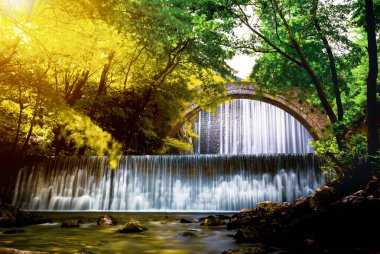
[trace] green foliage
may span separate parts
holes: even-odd
[[[160,153],[163,146],[187,147],[166,138],[168,130],[179,119],[182,112],[194,101],[208,106],[216,103],[223,94],[221,81],[215,79],[217,72],[223,74],[230,72],[224,60],[233,54],[220,44],[226,42],[231,23],[214,20],[206,1],[159,0],[125,1],[48,1],[14,2],[0,1],[0,87],[2,91],[0,97],[1,145],[23,153],[60,154],[109,154],[113,159],[121,150],[125,153]],[[192,79],[202,80],[202,84],[193,87]]]
[[[192,145],[186,142],[183,142],[177,139],[168,137],[163,140],[164,143],[160,152],[160,153],[165,154],[171,150],[178,151],[183,151],[187,152],[191,151],[192,147]]]
[[[362,161],[367,159],[367,148],[366,144],[367,140],[366,136],[362,134],[352,134],[348,139],[347,144],[347,148],[343,150],[338,149],[336,140],[327,138],[311,142],[312,147],[315,149],[315,154],[325,162],[320,168],[329,175],[332,175],[340,177],[346,174],[348,170],[355,167]],[[348,167],[344,165],[351,165]]]
[[[339,150],[337,145],[336,140],[330,139],[320,139],[322,140],[313,141],[311,142],[311,146],[315,149],[314,154],[318,156],[324,162],[321,166],[321,170],[327,174],[327,175],[338,176],[342,176],[344,173],[341,168],[337,165],[335,161],[333,161],[331,157],[327,155],[331,154],[338,158],[340,158],[342,154]]]
[[[65,110],[59,113],[58,119],[58,125],[62,126],[61,138],[64,138],[69,141],[73,142],[78,149],[85,147],[88,147],[94,154],[99,156],[104,155],[109,155],[110,168],[116,168],[118,159],[117,158],[120,154],[121,149],[121,145],[108,133],[104,131],[98,126],[92,122],[90,118],[84,115],[79,114],[71,109]]]

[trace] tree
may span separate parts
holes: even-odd
[[[354,27],[347,17],[352,14],[353,3],[349,1],[344,3],[336,3],[332,1],[320,1],[316,0],[310,1],[264,0],[249,0],[237,1],[233,0],[228,2],[214,1],[214,5],[219,7],[218,18],[229,18],[234,17],[237,21],[236,26],[243,26],[250,31],[250,35],[243,38],[235,38],[234,47],[245,53],[262,54],[253,71],[252,75],[255,79],[263,81],[267,84],[272,81],[281,80],[286,85],[282,88],[267,86],[265,87],[279,91],[284,91],[285,86],[291,88],[293,83],[301,87],[307,94],[314,93],[317,97],[320,104],[330,120],[335,138],[339,148],[335,155],[327,153],[336,163],[341,155],[346,154],[346,163],[350,166],[349,152],[351,145],[348,135],[352,130],[348,129],[353,122],[353,111],[349,106],[362,95],[357,93],[358,89],[353,83],[356,79],[354,71],[363,57],[360,46],[354,40],[351,35],[356,32]],[[298,76],[292,77],[300,71],[304,72]],[[361,112],[355,108],[363,106],[360,104],[354,107],[356,111]],[[310,89],[309,83],[313,85],[313,89]],[[309,96],[314,103],[313,96]],[[300,83],[303,79],[305,84]],[[340,165],[345,168],[348,166]]]
[[[375,156],[379,150],[378,128],[377,124],[377,120],[380,116],[379,109],[379,104],[377,101],[377,95],[379,92],[377,88],[378,65],[378,61],[377,52],[378,51],[376,41],[377,41],[376,34],[376,22],[374,8],[374,4],[372,0],[365,0],[365,16],[366,24],[365,28],[367,33],[368,47],[367,46],[369,62],[369,70],[367,80],[367,93],[368,131],[368,155]]]
[[[126,153],[158,153],[167,149],[160,149],[166,145],[183,146],[175,141],[165,138],[171,123],[179,117],[182,110],[189,106],[195,98],[204,99],[206,93],[220,94],[220,86],[211,82],[216,70],[222,74],[230,72],[224,60],[231,55],[219,42],[226,41],[226,32],[228,25],[207,18],[207,8],[202,10],[203,1],[168,1],[164,0],[144,1],[45,1],[31,1],[28,5],[15,7],[13,2],[2,3],[0,10],[2,40],[6,43],[1,50],[0,87],[5,91],[0,106],[0,110],[4,113],[5,139],[12,140],[27,153],[32,153],[36,143],[47,153],[51,151],[55,154],[74,154],[79,153],[94,154],[111,153],[93,139],[102,140],[111,149],[119,146],[110,144],[116,140],[122,144]],[[201,84],[203,89],[190,85],[193,76],[210,82]],[[11,90],[12,84],[17,84],[17,94]],[[43,82],[44,90],[39,88]],[[202,102],[205,106],[208,100]]]

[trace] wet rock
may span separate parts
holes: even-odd
[[[208,217],[204,219],[204,220],[201,224],[201,226],[221,226],[226,224],[224,220],[217,218],[219,217],[212,216],[208,216]]]
[[[320,209],[325,206],[337,199],[337,195],[334,188],[332,187],[326,186],[322,186],[316,190],[316,192],[309,200],[309,204],[310,208],[316,210],[316,209]]]
[[[283,215],[287,212],[288,212],[291,207],[289,203],[286,202],[280,203],[269,201],[264,201],[266,202],[261,202],[257,204],[256,211],[257,216],[268,217],[279,215]]]
[[[187,220],[187,219],[182,218],[178,221],[181,223],[192,223],[192,221],[191,220]]]
[[[142,232],[147,230],[149,229],[143,226],[137,221],[130,221],[128,222],[118,229],[118,232],[121,233],[135,233]]]
[[[17,229],[13,229],[11,230],[7,230],[2,233],[4,234],[16,234],[25,233],[25,230]]]
[[[3,227],[7,227],[18,226],[34,224],[38,223],[38,221],[36,221],[34,216],[30,213],[23,210],[13,205],[6,204],[2,203],[0,203],[0,226]]]
[[[229,220],[232,218],[230,216],[224,215],[217,215],[217,218],[223,220]]]
[[[107,215],[103,216],[100,216],[97,221],[97,225],[116,225],[118,224],[117,219],[111,216]]]
[[[239,211],[242,213],[249,213],[257,211],[253,208],[244,208]]]
[[[187,230],[179,234],[179,236],[188,237],[195,237],[198,235],[194,232],[196,231],[189,230]]]
[[[79,227],[81,223],[84,223],[80,220],[76,219],[72,219],[64,221],[61,225],[61,228],[72,228]]]

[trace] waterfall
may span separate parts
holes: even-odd
[[[195,133],[200,137],[193,141],[195,154],[252,154],[275,153],[309,153],[314,152],[308,142],[313,139],[304,126],[292,116],[283,110],[270,104],[263,102],[246,99],[237,99],[225,104],[219,106],[215,115],[209,112],[201,111],[195,124]]]
[[[309,154],[303,155],[291,154],[287,155],[203,155],[181,156],[127,156],[119,158],[119,167],[115,170],[108,169],[108,157],[49,157],[42,161],[35,162],[33,166],[24,168],[19,172],[17,180],[13,203],[25,209],[32,210],[103,210],[126,211],[235,211],[243,208],[254,207],[257,202],[269,200],[274,201],[293,201],[298,197],[312,194],[316,188],[324,184],[324,178],[319,169],[319,160],[313,155]]]

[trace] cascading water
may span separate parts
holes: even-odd
[[[180,156],[128,156],[120,158],[118,170],[108,169],[108,161],[106,157],[50,157],[36,163],[31,167],[21,169],[18,175],[13,203],[23,208],[31,210],[99,210],[132,211],[235,211],[242,208],[253,207],[260,201],[293,201],[298,197],[312,194],[314,190],[324,183],[324,177],[319,168],[319,161],[313,154],[306,154],[313,151],[308,142],[312,138],[305,128],[294,118],[284,111],[269,104],[250,100],[232,100],[231,103],[219,107],[215,116],[201,111],[195,128],[199,136],[193,147],[198,155]]]
[[[36,163],[32,167],[23,169],[19,172],[14,197],[14,204],[30,210],[127,210],[194,211],[234,211],[248,207],[254,207],[257,202],[269,200],[276,201],[293,201],[298,197],[312,194],[316,188],[323,184],[324,179],[319,169],[318,159],[309,153],[308,155],[208,155],[186,156],[136,156],[120,157],[119,168],[115,170],[108,169],[108,162],[106,157],[51,157]]]
[[[237,154],[288,153],[309,153],[314,152],[308,142],[313,139],[304,126],[292,116],[283,110],[270,104],[263,102],[245,99],[236,99],[227,104],[221,105],[217,108],[216,115],[202,110],[199,114],[198,119],[195,125],[195,132],[199,137],[194,142],[194,154]]]

